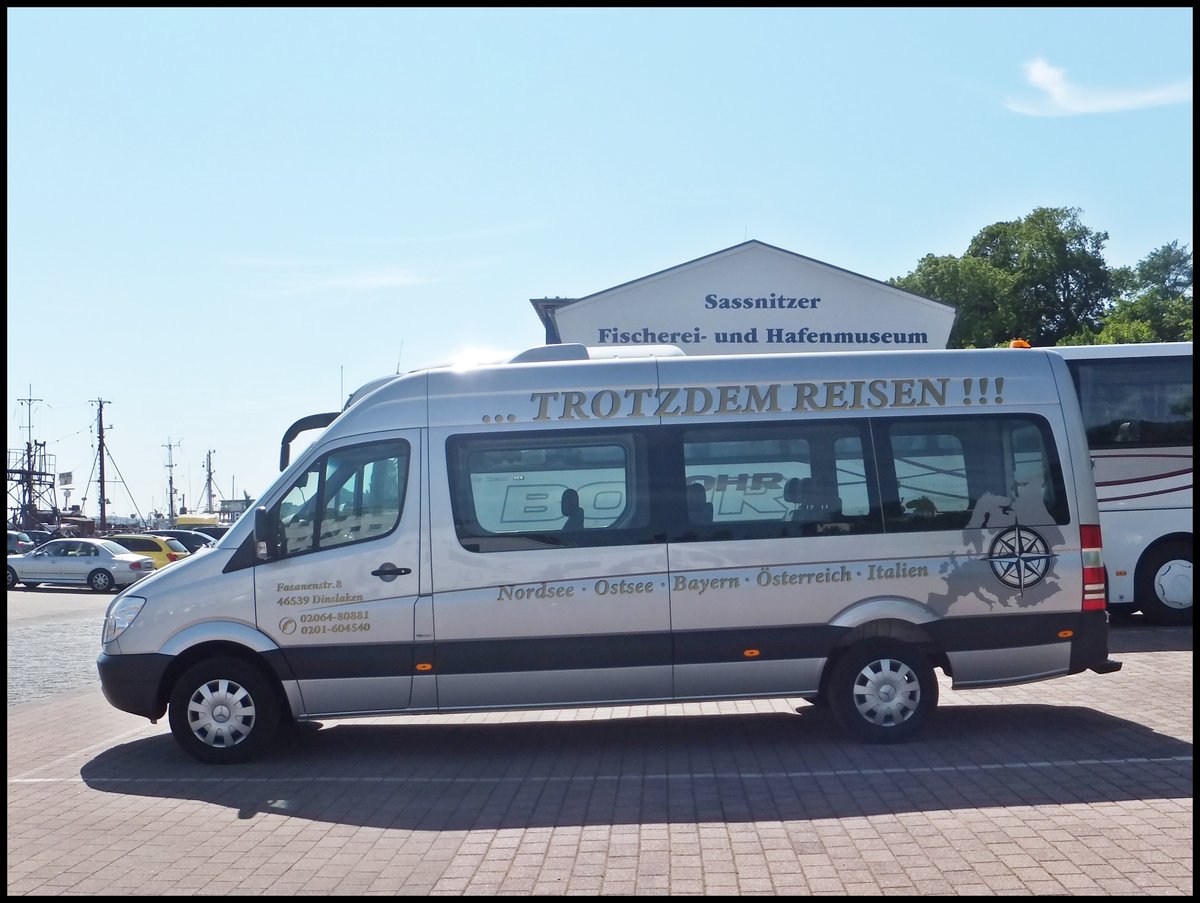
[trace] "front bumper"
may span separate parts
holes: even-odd
[[[103,693],[108,702],[117,709],[156,720],[166,712],[167,702],[161,690],[163,677],[174,658],[158,653],[127,655],[110,655],[102,652],[96,660]]]

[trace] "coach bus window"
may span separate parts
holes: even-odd
[[[1068,365],[1076,382],[1090,447],[1094,449],[1121,448],[1149,448],[1175,445],[1191,446],[1193,430],[1191,358],[1179,357],[1147,357],[1135,359],[1068,360]]]

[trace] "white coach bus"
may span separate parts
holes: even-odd
[[[206,763],[240,762],[266,748],[281,721],[404,713],[564,707],[761,697],[795,697],[825,704],[848,733],[869,742],[904,740],[929,719],[939,700],[938,668],[959,688],[990,687],[1121,668],[1108,657],[1108,614],[1097,502],[1080,410],[1064,359],[1047,351],[944,351],[687,357],[675,348],[608,349],[558,344],[532,349],[506,363],[468,368],[435,368],[377,380],[352,395],[343,411],[303,416],[285,434],[280,478],[211,550],[150,576],[112,600],[97,666],[110,704],[154,720],[168,713],[171,730],[184,750]],[[289,465],[291,439],[316,426],[325,431]]]
[[[1142,611],[1146,618],[1159,624],[1188,624],[1192,623],[1193,507],[1193,354],[1191,342],[1089,346],[1063,346],[1052,349],[1065,358],[1076,385],[1093,460],[1109,584],[1110,607],[1116,612]]]

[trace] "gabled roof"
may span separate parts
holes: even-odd
[[[556,313],[561,307],[591,301],[600,297],[640,284],[657,280],[676,272],[724,257],[731,256],[753,249],[759,249],[786,255],[804,263],[836,273],[841,273],[854,280],[861,280],[922,302],[955,311],[953,306],[892,286],[885,282],[753,239],[730,247],[600,291],[580,298],[549,298],[531,299],[532,306],[545,327],[547,343],[552,344],[562,341],[555,318]]]

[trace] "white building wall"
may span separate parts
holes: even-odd
[[[595,346],[642,344],[675,344],[689,354],[726,354],[946,348],[956,309],[853,273],[753,240],[695,261],[560,306],[551,313],[560,341]]]

